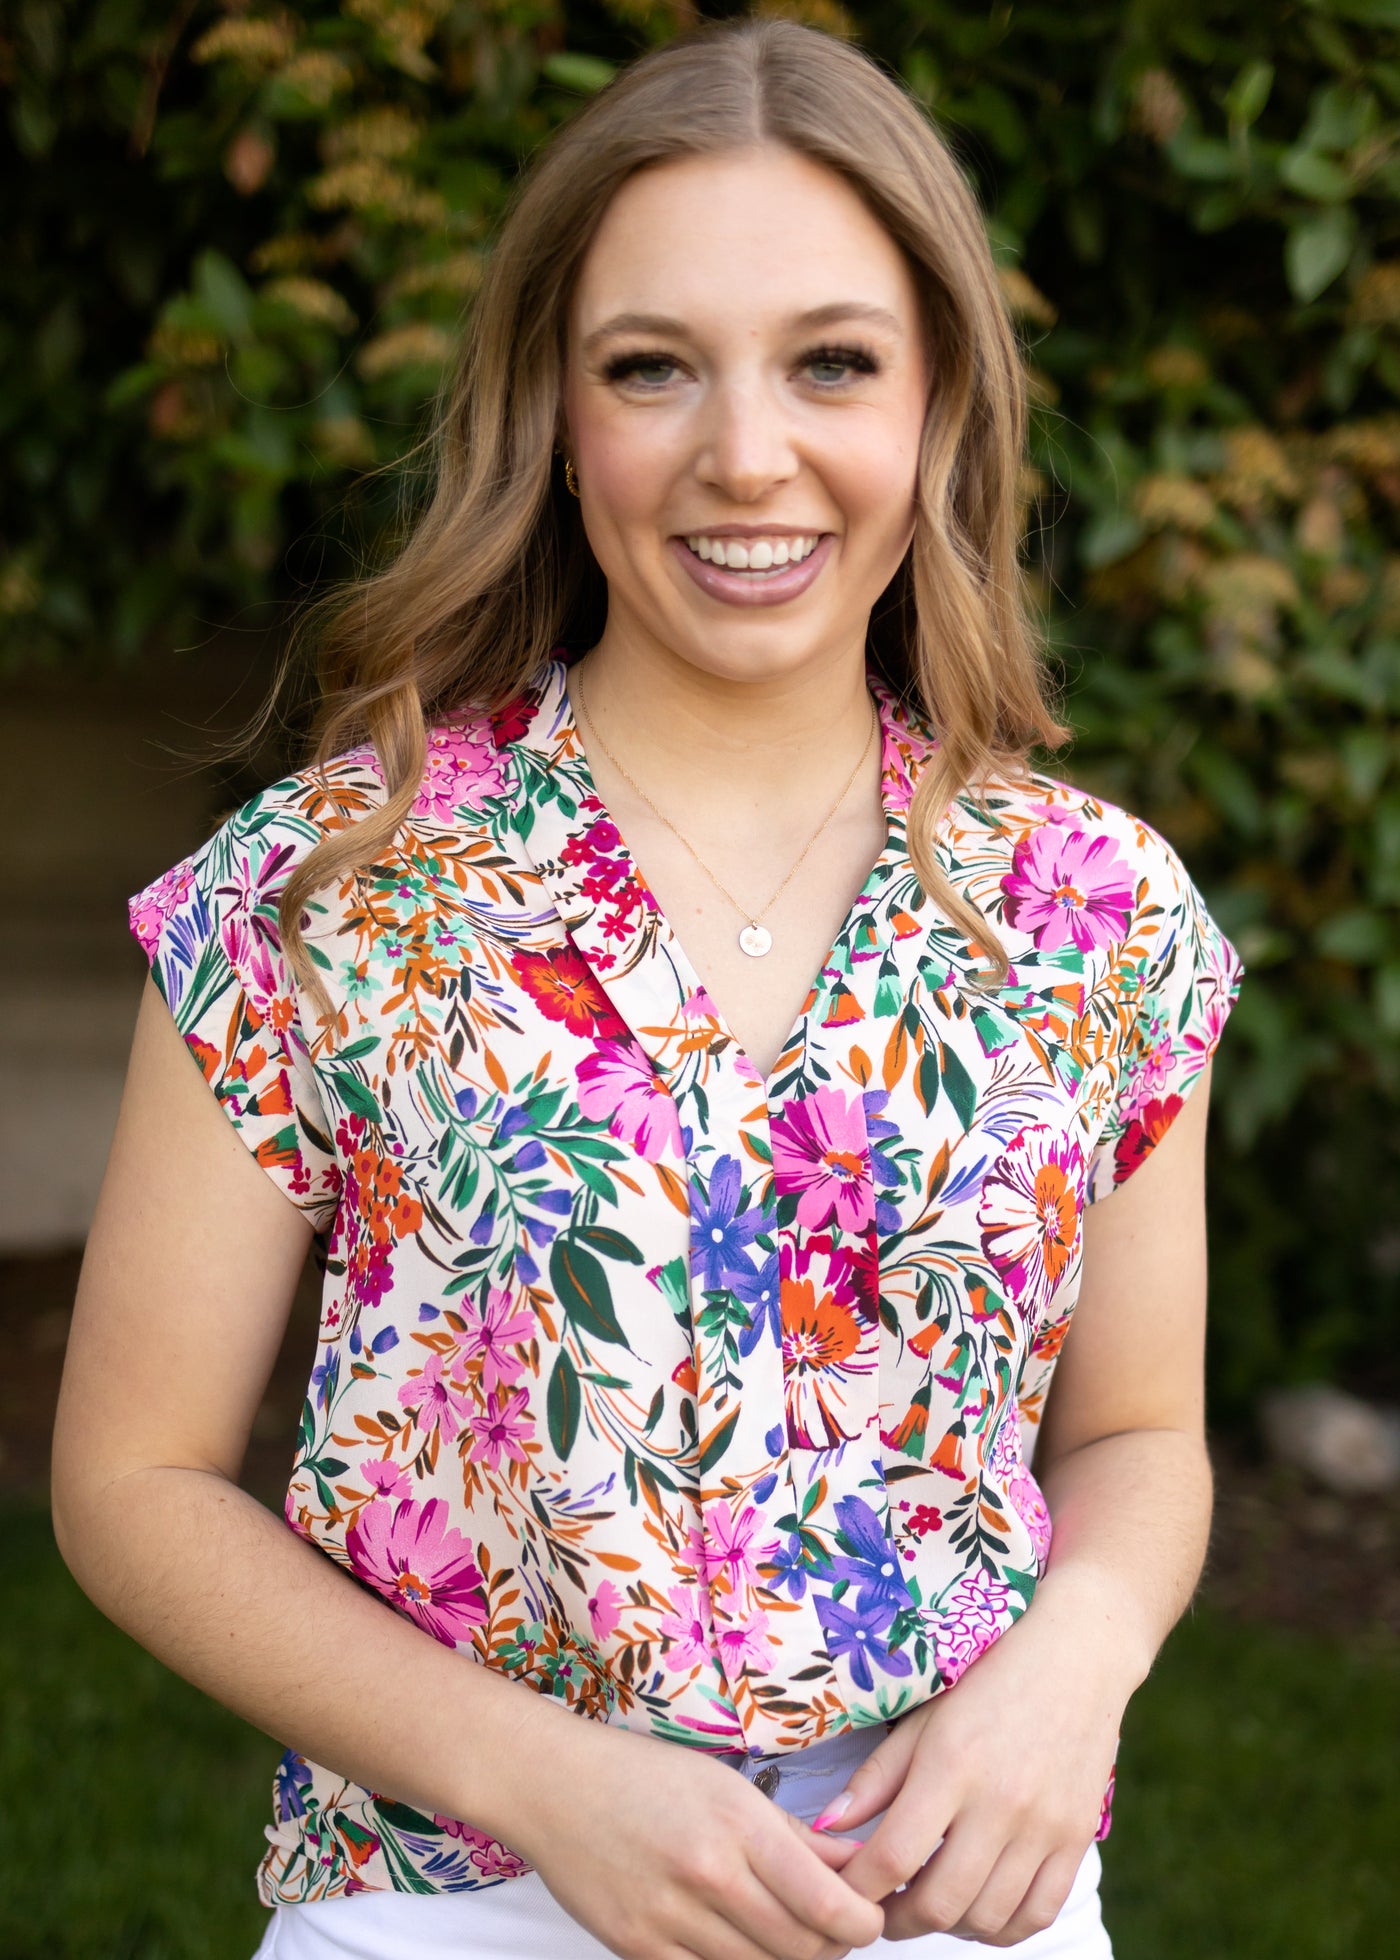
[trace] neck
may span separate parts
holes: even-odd
[[[810,802],[815,784],[825,787],[852,767],[871,731],[874,707],[867,687],[863,644],[824,654],[790,671],[758,677],[705,670],[662,649],[636,647],[606,635],[571,667],[568,684],[576,712],[580,698],[607,747],[650,795],[697,809],[741,802],[751,810]],[[874,741],[865,761],[873,782],[879,783],[879,744]]]

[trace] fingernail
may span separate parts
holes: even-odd
[[[812,1828],[816,1830],[825,1830],[831,1828],[851,1807],[853,1799],[848,1791],[840,1795],[831,1802],[814,1821]]]

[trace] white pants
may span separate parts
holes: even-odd
[[[536,1872],[480,1890],[430,1895],[377,1891],[317,1902],[273,1907],[270,1924],[253,1960],[613,1960],[608,1951],[558,1905]],[[1112,1960],[1112,1949],[1101,1919],[1098,1892],[1100,1861],[1097,1844],[1091,1844],[1054,1924],[1008,1950],[937,1933],[903,1941],[880,1940],[858,1952],[885,1960],[967,1960],[970,1956],[1012,1953],[1036,1960]],[[793,1754],[768,1759],[726,1758],[750,1780],[776,1762],[780,1778],[770,1794],[781,1807],[810,1823],[842,1789],[856,1766],[888,1732],[881,1726],[849,1732]],[[860,1828],[862,1838],[874,1827],[874,1818]]]

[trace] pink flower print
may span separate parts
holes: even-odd
[[[192,860],[186,859],[168,870],[127,903],[131,926],[148,960],[155,951],[164,925],[186,899],[192,886]]]
[[[1114,840],[1108,835],[1092,836],[1065,823],[1044,823],[1015,845],[1011,870],[1002,878],[1007,923],[1028,932],[1040,952],[1053,952],[1072,942],[1080,951],[1089,951],[1123,937],[1135,903],[1132,870],[1117,854]]]
[[[797,1195],[797,1221],[803,1227],[818,1228],[834,1220],[839,1231],[859,1231],[874,1219],[874,1206],[863,1100],[830,1088],[787,1102],[770,1127],[774,1174],[779,1195]]]
[[[683,1673],[717,1659],[717,1651],[708,1595],[703,1588],[677,1587],[670,1591],[671,1612],[662,1614],[659,1631],[667,1643],[665,1662],[669,1670]]]
[[[512,1295],[506,1288],[491,1288],[483,1308],[478,1309],[474,1303],[464,1301],[460,1310],[464,1324],[463,1353],[468,1358],[483,1357],[482,1382],[488,1393],[504,1382],[512,1385],[521,1371],[520,1361],[511,1349],[530,1340],[535,1332],[534,1316],[528,1311],[513,1312]]]
[[[595,1640],[602,1642],[607,1641],[620,1623],[622,1597],[614,1583],[606,1579],[601,1581],[593,1595],[586,1601]]]
[[[478,739],[470,727],[444,724],[429,731],[424,776],[411,815],[445,823],[452,821],[461,805],[504,793],[505,781],[504,760],[492,741]]]
[[[935,1632],[935,1659],[946,1686],[952,1686],[966,1670],[1012,1623],[1017,1615],[1011,1605],[1013,1589],[982,1571],[965,1574],[955,1583]]]
[[[461,1821],[434,1813],[433,1821],[445,1835],[459,1840],[468,1851],[471,1862],[487,1877],[512,1877],[524,1875],[532,1869],[518,1855],[480,1830]]]
[[[1185,1034],[1184,1043],[1186,1048],[1203,1061],[1213,1053],[1220,1039],[1229,1010],[1229,996],[1223,992],[1218,994],[1204,1007],[1196,1027]]]
[[[634,1044],[602,1041],[578,1064],[579,1108],[587,1118],[608,1121],[611,1134],[634,1148],[649,1162],[657,1162],[666,1154],[682,1156],[679,1113],[673,1097],[645,1054]]]
[[[446,1523],[449,1513],[445,1500],[436,1497],[421,1507],[411,1499],[401,1499],[391,1510],[388,1502],[376,1501],[367,1506],[347,1532],[346,1547],[355,1574],[445,1645],[453,1646],[487,1620],[483,1577],[474,1559],[471,1541]]]
[[[720,1501],[709,1506],[704,1513],[706,1538],[700,1552],[706,1583],[736,1595],[759,1580],[758,1564],[776,1552],[780,1541],[773,1535],[757,1546],[754,1540],[767,1523],[757,1506],[747,1505],[736,1516],[727,1503]]]
[[[528,1461],[524,1445],[534,1436],[535,1426],[532,1418],[523,1413],[529,1396],[525,1389],[511,1391],[498,1388],[492,1395],[485,1410],[477,1414],[471,1425],[472,1436],[470,1454],[474,1460],[484,1460],[493,1472],[499,1471],[503,1460],[522,1462]]]
[[[410,1480],[401,1465],[388,1460],[375,1460],[361,1467],[363,1479],[377,1497],[390,1498],[408,1495],[412,1488]]]
[[[986,1175],[978,1216],[984,1251],[1027,1323],[1039,1317],[1079,1251],[1085,1163],[1080,1146],[1047,1124],[1033,1124],[1022,1130]]]
[[[720,1631],[718,1642],[722,1666],[727,1678],[733,1681],[748,1665],[761,1672],[771,1667],[776,1652],[768,1635],[768,1615],[756,1610],[748,1619],[727,1625]]]
[[[442,1378],[446,1361],[442,1353],[430,1352],[421,1370],[401,1384],[397,1392],[401,1406],[415,1412],[414,1425],[429,1435],[439,1427],[447,1441],[455,1440],[471,1410],[471,1404],[462,1391]]]
[[[1039,1485],[1029,1470],[1022,1467],[1008,1485],[1008,1497],[1012,1507],[1030,1536],[1041,1572],[1045,1569],[1052,1541],[1052,1524],[1050,1514]]]

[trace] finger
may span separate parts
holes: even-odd
[[[845,1879],[800,1842],[794,1846],[791,1833],[765,1833],[749,1843],[750,1868],[760,1883],[802,1926],[843,1948],[869,1946],[883,1932],[884,1916],[879,1904],[856,1893]]]
[[[1073,1886],[1081,1860],[1070,1852],[1054,1854],[1043,1861],[1020,1902],[995,1938],[986,1941],[999,1946],[1014,1946],[1052,1925],[1062,1910]]]
[[[989,1943],[1004,1943],[1003,1937],[1010,1923],[1025,1899],[1043,1861],[1041,1849],[1020,1839],[1007,1845],[993,1865],[981,1887],[957,1920],[946,1929],[952,1936]]]
[[[826,1938],[812,1927],[805,1925],[751,1874],[747,1884],[734,1888],[719,1910],[737,1944],[732,1946],[733,1960],[747,1960],[755,1951],[766,1960],[835,1960],[849,1951],[849,1945]],[[717,1935],[717,1943],[723,1950],[723,1960],[730,1960],[731,1947],[725,1938]],[[687,1937],[694,1940],[695,1934],[688,1930]]]
[[[907,1889],[897,1898],[885,1900],[887,1937],[908,1938],[931,1932],[947,1932],[959,1922],[981,1892],[1006,1845],[998,1830],[972,1824],[964,1817],[951,1824],[941,1845],[907,1881]],[[867,1852],[874,1848],[876,1833],[867,1845]]]
[[[914,1751],[918,1730],[911,1725],[900,1723],[894,1726],[889,1736],[854,1770],[843,1791],[830,1801],[813,1821],[813,1830],[856,1828],[887,1807],[904,1783]]]
[[[807,1847],[831,1870],[840,1871],[860,1847],[862,1840],[816,1832],[811,1825],[795,1814],[784,1812],[788,1825]]]
[[[855,1856],[841,1869],[843,1882],[871,1901],[885,1901],[920,1872],[941,1845],[951,1823],[953,1804],[947,1792],[921,1792],[906,1782]]]

